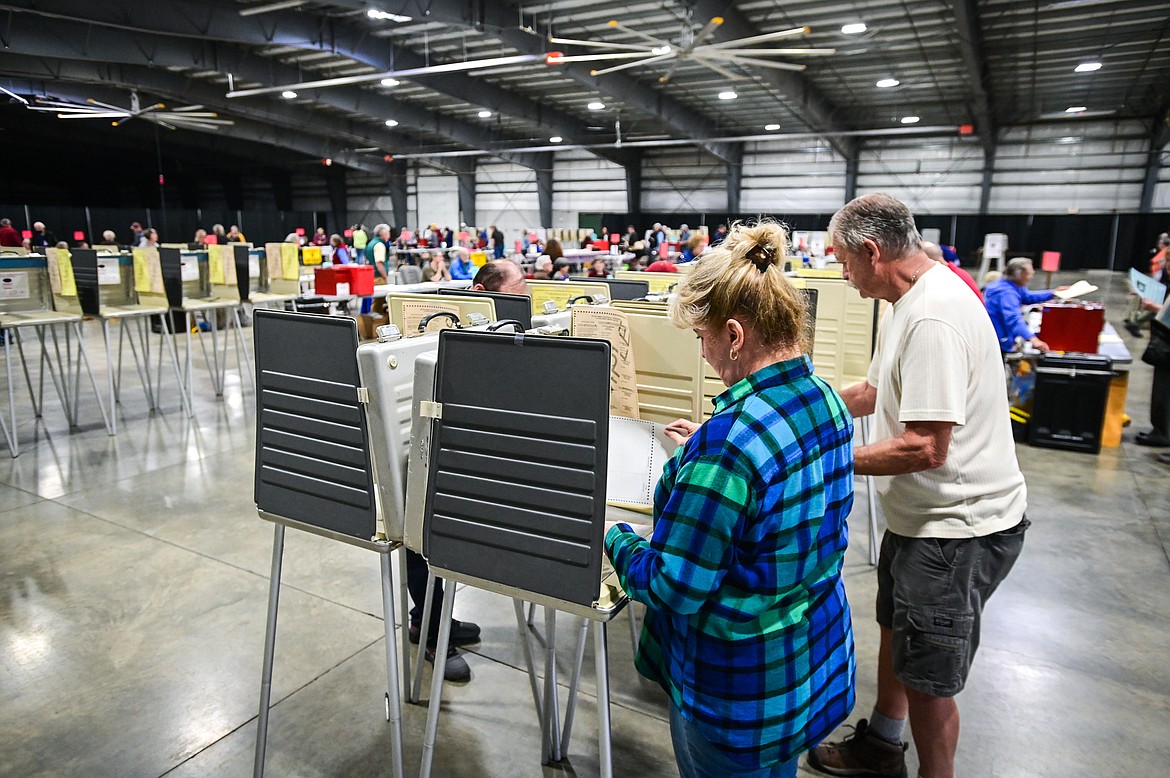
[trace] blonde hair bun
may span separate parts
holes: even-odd
[[[733,263],[748,262],[753,264],[763,273],[768,267],[775,266],[782,270],[788,252],[789,240],[788,233],[783,225],[769,221],[761,221],[754,224],[746,225],[735,223],[720,247],[729,252]]]

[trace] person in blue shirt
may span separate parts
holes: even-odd
[[[452,280],[471,280],[476,270],[470,260],[470,252],[465,248],[460,248],[450,266],[450,272]]]
[[[1022,307],[1042,303],[1050,300],[1065,287],[1034,292],[1026,289],[1035,272],[1031,260],[1016,257],[1007,263],[1003,277],[989,284],[984,290],[985,306],[991,318],[1002,352],[1014,352],[1016,338],[1021,338],[1039,351],[1048,351],[1048,345],[1034,334],[1024,321]]]

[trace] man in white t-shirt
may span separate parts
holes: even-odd
[[[845,278],[865,296],[890,302],[881,320],[875,354],[866,381],[840,393],[854,417],[875,414],[875,443],[855,449],[856,474],[880,476],[879,497],[889,528],[883,537],[878,572],[877,620],[881,629],[878,666],[878,697],[870,719],[860,721],[853,735],[839,743],[823,743],[809,752],[809,766],[835,776],[905,776],[903,729],[909,716],[920,764],[919,775],[929,778],[951,778],[960,720],[954,697],[963,687],[979,641],[982,606],[1009,572],[1021,550],[1026,527],[1026,487],[1015,456],[997,336],[983,306],[958,277],[931,260],[920,248],[920,236],[907,206],[886,194],[871,194],[853,200],[832,217],[829,229]]]

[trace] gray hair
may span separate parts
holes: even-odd
[[[1033,264],[1031,260],[1026,258],[1013,258],[1007,262],[1004,272],[1004,277],[1010,280],[1018,279],[1027,273],[1033,270]]]
[[[913,216],[905,204],[885,193],[873,193],[856,198],[836,212],[830,221],[829,230],[834,243],[851,252],[860,251],[866,239],[875,242],[891,260],[901,259],[919,250],[919,244],[922,239],[916,227]]]
[[[389,232],[390,228],[388,224],[380,223],[375,226],[373,231],[376,236],[381,235],[382,232],[385,231]]]

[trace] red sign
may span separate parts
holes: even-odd
[[[33,236],[33,232],[30,230],[23,230],[21,234],[23,239],[31,239]]]
[[[84,231],[75,231],[73,234],[73,239],[76,241],[85,241],[85,235]]]
[[[305,228],[301,227],[297,227],[295,231],[295,234],[299,236],[303,236],[307,233],[306,232]]]
[[[205,245],[218,245],[218,236],[215,234],[210,234],[205,237],[204,241]]]
[[[344,237],[348,238],[352,238],[354,231],[353,229],[347,229],[345,230],[344,231]]]
[[[1048,251],[1042,252],[1041,269],[1045,272],[1055,272],[1059,271],[1061,254],[1060,252]]]

